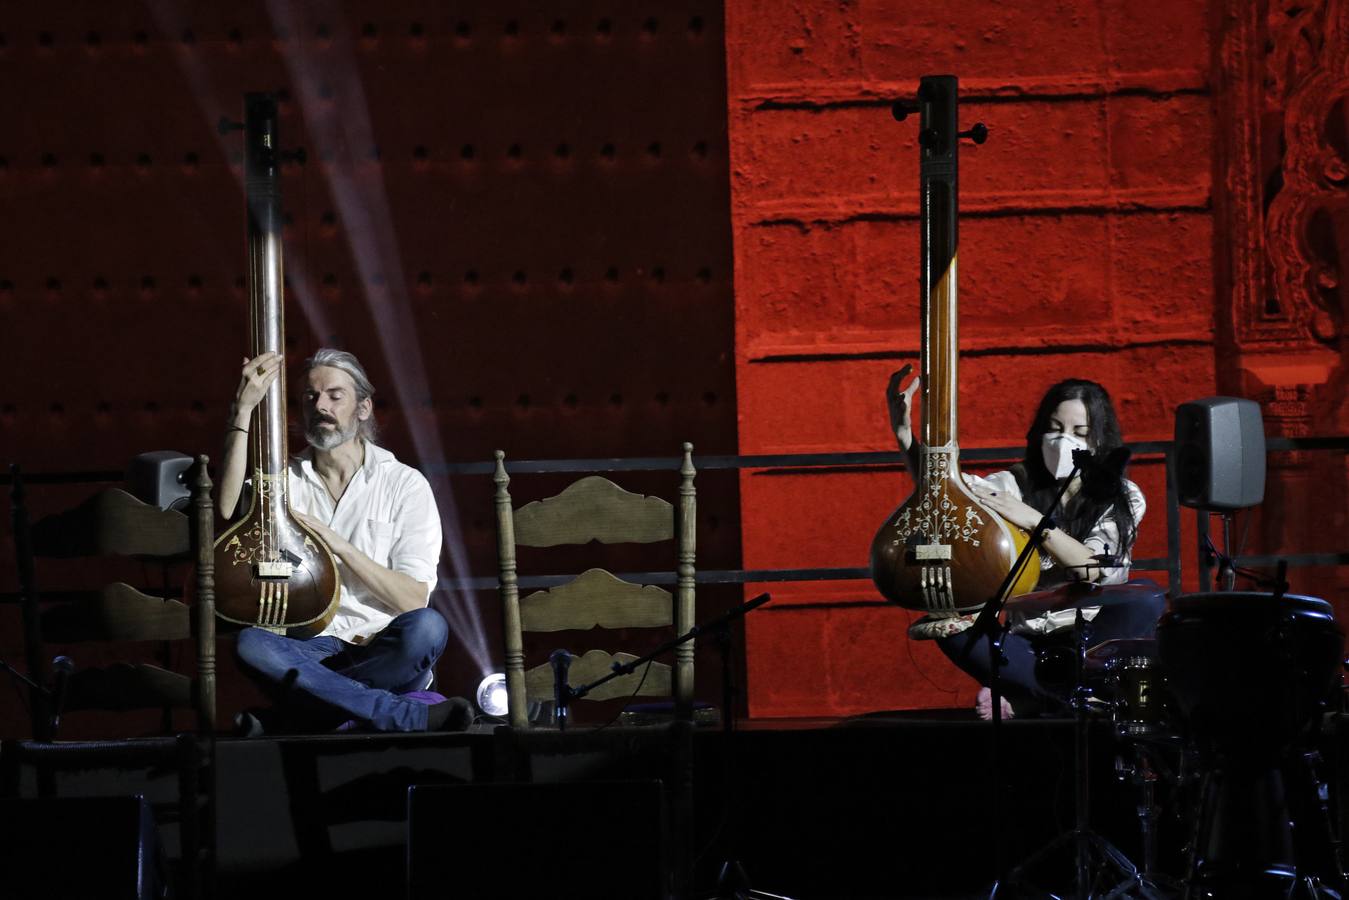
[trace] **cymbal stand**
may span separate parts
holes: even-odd
[[[1074,855],[1074,896],[1081,900],[1097,897],[1112,898],[1135,896],[1153,900],[1164,900],[1165,896],[1143,875],[1124,853],[1090,827],[1088,727],[1088,705],[1093,691],[1083,683],[1088,642],[1088,625],[1079,606],[1077,610],[1074,630],[1076,642],[1075,686],[1069,701],[1074,713],[1074,827],[1056,837],[1013,869],[1005,880],[995,887],[992,896],[996,897],[1001,890],[1021,884],[1027,872],[1062,848],[1071,847]],[[1119,880],[1112,888],[1099,893],[1094,886],[1106,870],[1113,870]]]
[[[1138,873],[1143,883],[1168,895],[1178,895],[1182,887],[1169,877],[1159,872],[1157,868],[1158,823],[1162,809],[1156,798],[1157,784],[1164,779],[1174,784],[1180,780],[1163,761],[1159,767],[1155,755],[1155,749],[1137,737],[1118,735],[1127,742],[1132,752],[1128,761],[1122,755],[1116,759],[1116,772],[1121,781],[1128,780],[1138,792],[1136,807],[1139,825],[1143,859],[1142,871]]]
[[[1126,763],[1121,756],[1117,761],[1117,773],[1121,780],[1128,779],[1138,791],[1136,810],[1138,816],[1142,850],[1142,878],[1151,881],[1156,870],[1157,840],[1156,829],[1160,811],[1156,801],[1156,785],[1159,778],[1147,751],[1134,744],[1132,762]]]

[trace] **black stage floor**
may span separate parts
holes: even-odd
[[[990,726],[963,712],[886,713],[850,720],[766,720],[741,722],[729,745],[719,729],[701,729],[693,736],[694,884],[705,897],[724,858],[739,858],[758,889],[795,898],[967,897],[985,895],[996,871],[995,850],[1008,865],[1023,859],[1073,823],[1073,729],[1070,720],[1013,720],[1002,729],[1000,777],[990,778]],[[617,836],[654,835],[660,813],[643,792],[586,791],[560,794],[504,784],[499,739],[488,726],[462,734],[352,735],[217,740],[217,896],[403,896],[408,859],[408,786],[458,785],[429,808],[415,866],[443,873],[446,897],[491,897],[524,866],[547,866],[563,853],[573,867],[604,883],[623,867],[604,858]],[[659,778],[668,759],[634,751],[634,730],[614,728],[571,751],[533,760],[533,781],[544,785]],[[1135,789],[1117,776],[1116,757],[1130,758],[1132,745],[1119,742],[1107,721],[1090,728],[1092,825],[1134,860],[1141,862]],[[137,793],[167,801],[174,791],[172,773],[89,772],[62,775],[58,792],[64,796]],[[1161,868],[1178,872],[1189,793],[1162,785]],[[1323,754],[1337,804],[1343,741],[1328,734]],[[1067,858],[1034,873],[1034,881],[1061,885]],[[1002,825],[994,827],[989,792],[995,781],[1002,787]],[[512,824],[545,824],[532,838],[515,838]],[[176,853],[176,834],[165,833],[164,846]]]

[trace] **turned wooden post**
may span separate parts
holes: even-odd
[[[696,511],[695,470],[692,460],[693,444],[685,442],[682,447],[683,453],[676,524],[678,541],[677,584],[675,599],[675,629],[677,636],[686,633],[694,626],[696,614],[695,590]],[[692,719],[692,709],[695,642],[691,640],[676,647],[674,681],[675,705],[677,718]]]
[[[194,543],[196,553],[195,586],[195,601],[191,610],[196,641],[198,672],[194,699],[198,717],[198,730],[205,735],[215,730],[216,698],[216,628],[214,580],[214,506],[211,495],[212,483],[207,470],[209,459],[206,455],[198,455],[196,463],[196,472],[192,492]]]
[[[504,465],[504,451],[496,450],[495,455],[495,469],[493,478],[496,485],[495,500],[498,527],[499,593],[502,608],[505,651],[505,670],[508,695],[509,722],[512,727],[524,728],[528,727],[528,706],[524,673],[523,644],[516,569],[514,519],[508,487],[510,480]]]

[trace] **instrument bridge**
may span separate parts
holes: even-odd
[[[289,579],[293,573],[294,567],[291,562],[283,560],[259,562],[254,564],[254,577],[260,579]]]

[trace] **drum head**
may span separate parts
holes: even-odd
[[[1171,604],[1171,611],[1178,613],[1195,613],[1200,614],[1276,612],[1329,617],[1333,622],[1333,607],[1323,599],[1303,595],[1285,594],[1276,601],[1274,593],[1231,591],[1227,592],[1208,592],[1188,594],[1175,598]]]

